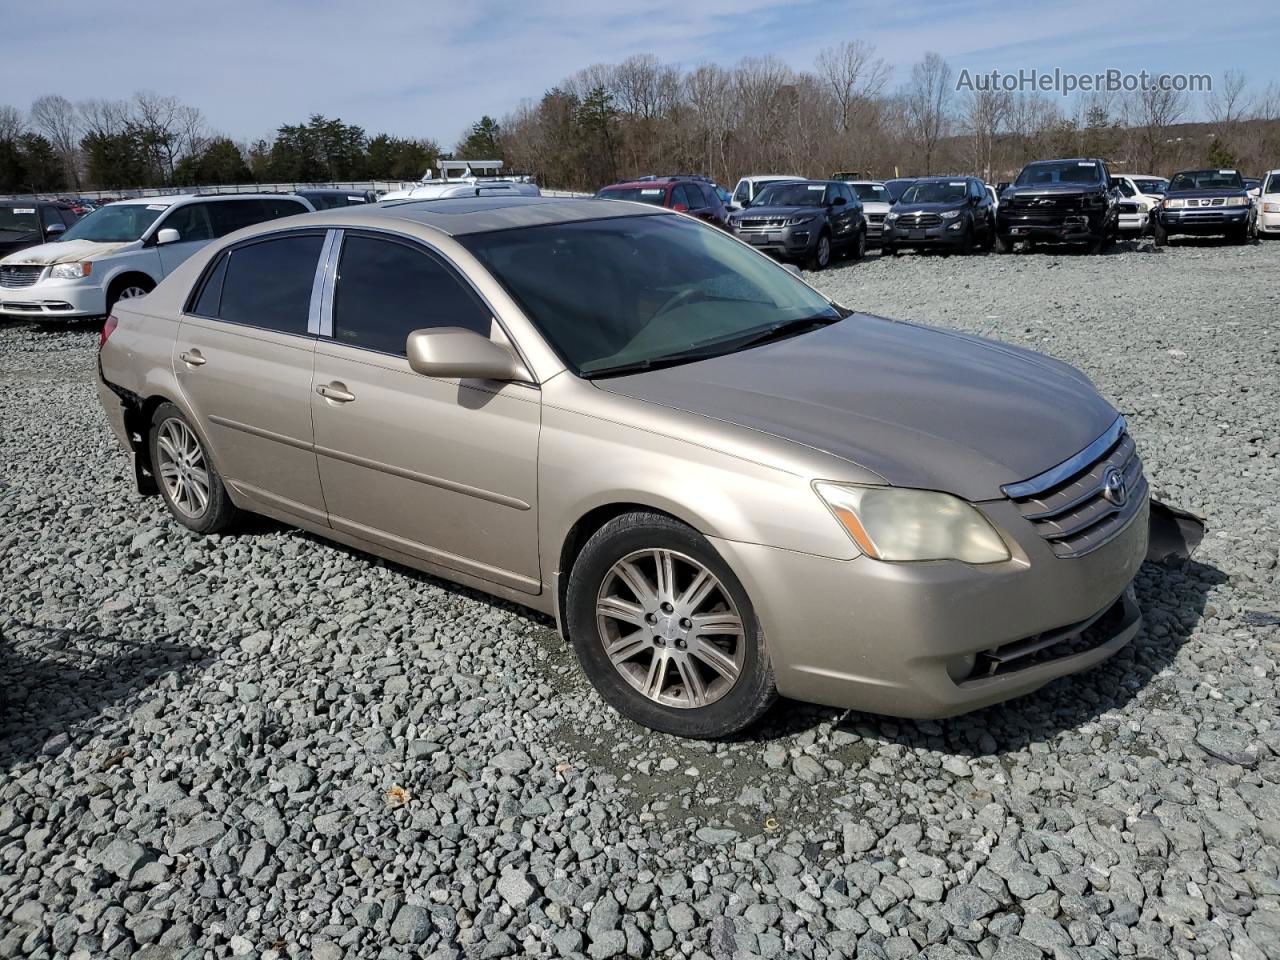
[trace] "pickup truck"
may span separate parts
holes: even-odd
[[[1001,194],[997,214],[996,249],[1008,254],[1020,240],[1032,249],[1039,243],[1087,245],[1091,253],[1099,253],[1114,239],[1118,231],[1118,194],[1105,163],[1099,159],[1072,158],[1033,162],[1024,167],[1014,183]]]

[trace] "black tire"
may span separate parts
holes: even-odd
[[[1001,235],[997,231],[994,235],[994,243],[995,249],[998,254],[1008,254],[1012,252],[1014,247],[1014,241]]]
[[[972,254],[976,246],[975,233],[975,229],[971,220],[965,230],[960,246],[959,251],[961,254],[968,255]]]
[[[114,280],[108,291],[106,302],[106,311],[108,315],[112,312],[117,302],[122,299],[127,299],[147,293],[154,289],[155,283],[150,278],[139,275],[131,275]]]
[[[157,486],[168,510],[177,521],[189,529],[202,534],[223,532],[233,526],[243,515],[232,501],[198,433],[194,430],[181,410],[171,403],[164,402],[153,413],[148,439],[150,461]],[[175,497],[162,473],[161,434],[170,421],[177,422],[190,433],[200,453],[204,472],[207,477],[207,492],[202,510],[184,507]],[[168,454],[164,454],[165,459],[171,459]]]
[[[898,251],[896,247],[892,243],[882,242],[880,248],[881,256],[896,256]]]
[[[986,229],[979,247],[982,251],[987,252],[991,251],[996,241],[996,230],[994,222],[988,221]]]
[[[814,248],[814,252],[808,259],[807,266],[810,271],[820,271],[830,264],[832,252],[830,236],[826,229],[823,229]]]
[[[620,713],[637,723],[662,732],[697,739],[716,739],[731,736],[753,726],[777,698],[773,669],[748,596],[736,576],[701,533],[665,515],[637,511],[617,517],[600,528],[584,546],[569,575],[565,614],[567,632],[585,674],[602,697]],[[738,612],[743,627],[741,667],[732,685],[720,697],[704,706],[672,706],[656,701],[635,688],[609,659],[596,614],[597,599],[615,564],[634,553],[650,549],[674,551],[697,562],[718,579]]]
[[[850,255],[853,260],[861,260],[865,255],[867,247],[867,237],[865,229],[860,229],[850,249]]]
[[[1168,234],[1164,228],[1157,219],[1151,222],[1151,236],[1154,246],[1158,248],[1164,246],[1168,243]]]

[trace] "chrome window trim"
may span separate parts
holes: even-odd
[[[321,332],[325,330],[326,314],[326,307],[330,307],[327,316],[330,331],[332,327],[331,305],[332,299],[332,278],[336,265],[335,252],[340,246],[342,231],[338,229],[328,229],[317,264],[309,307],[307,332],[312,336],[328,335]]]
[[[1034,496],[1062,482],[1096,462],[1112,447],[1124,432],[1127,425],[1123,416],[1118,416],[1104,433],[1077,454],[1044,472],[1027,480],[1002,486],[1002,492],[1013,500]]]

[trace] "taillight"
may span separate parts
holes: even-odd
[[[105,322],[100,335],[100,349],[107,341],[118,325],[118,320],[114,315],[110,315]]]

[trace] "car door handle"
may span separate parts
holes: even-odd
[[[316,386],[316,392],[324,398],[340,403],[346,403],[356,400],[355,395],[346,390],[344,383],[336,382],[328,384],[324,384]]]
[[[194,349],[180,353],[180,358],[183,362],[192,367],[196,367],[204,364],[207,362],[198,349]]]

